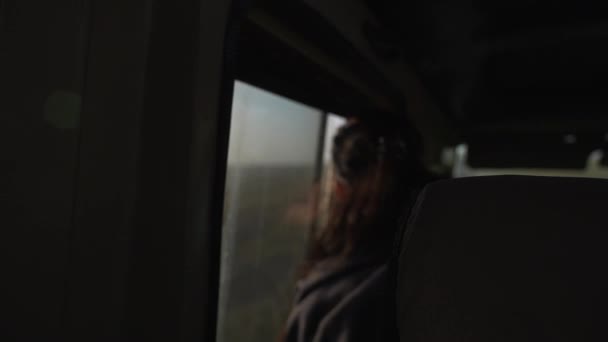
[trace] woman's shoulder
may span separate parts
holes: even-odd
[[[385,263],[371,262],[367,260],[351,260],[347,263],[338,263],[328,262],[321,265],[298,284],[298,292],[295,305],[288,321],[287,334],[292,337],[287,341],[315,341],[314,336],[337,336],[356,329],[362,329],[366,332],[376,331],[378,327],[377,319],[384,316],[384,309],[391,299],[386,298],[389,287],[388,267]],[[361,322],[366,323],[362,327]]]
[[[343,294],[348,293],[355,289],[362,281],[377,270],[384,269],[384,263],[363,258],[357,259],[342,260],[337,258],[331,258],[323,261],[319,263],[310,271],[306,277],[297,282],[296,291],[296,303],[314,295],[316,293],[325,293],[325,297],[339,297]]]

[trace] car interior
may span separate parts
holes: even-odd
[[[182,1],[0,0],[0,207],[1,297],[0,337],[6,341],[277,341],[292,301],[294,280],[307,243],[319,223],[304,214],[312,185],[327,184],[333,135],[347,120],[360,117],[375,123],[398,119],[417,153],[419,165],[436,179],[422,191],[401,230],[394,253],[395,305],[401,341],[605,341],[606,292],[603,199],[608,190],[608,48],[608,4],[583,0],[474,1],[412,0],[186,0]]]

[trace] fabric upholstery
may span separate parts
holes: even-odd
[[[540,177],[501,176],[457,179],[430,184],[421,194],[401,241],[397,287],[397,310],[401,341],[608,341],[608,278],[607,274],[608,248],[607,202],[608,180]]]

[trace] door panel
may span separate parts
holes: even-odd
[[[79,120],[84,69],[87,9],[82,1],[71,0],[47,1],[24,1],[4,0],[0,9],[2,21],[0,25],[0,128],[0,155],[3,163],[0,169],[1,194],[0,253],[5,264],[2,268],[2,324],[1,337],[23,340],[39,340],[59,334],[65,299],[67,252],[69,233],[72,222],[79,129]]]

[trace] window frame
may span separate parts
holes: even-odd
[[[86,3],[90,16],[85,23],[88,31],[83,101],[74,207],[74,223],[70,238],[66,307],[62,315],[65,340],[215,341],[215,329],[223,192],[234,66],[235,48],[242,6],[240,1],[206,1],[190,0],[178,3],[160,0],[145,4],[128,2]]]

